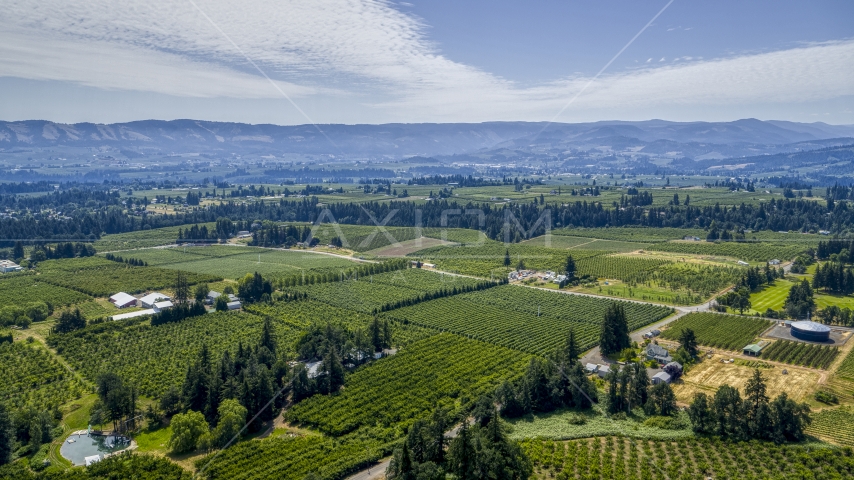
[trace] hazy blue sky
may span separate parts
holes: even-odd
[[[745,117],[854,124],[854,2],[840,1],[570,1],[442,0],[395,2],[372,0],[330,0],[292,1],[156,0],[134,3],[107,1],[18,0],[9,2],[0,21],[0,119],[111,122],[152,118],[165,119],[184,118],[283,124],[306,123],[457,122],[500,120],[586,121],[608,119],[732,120]],[[597,73],[625,46],[625,51],[596,79]]]

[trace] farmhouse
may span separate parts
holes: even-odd
[[[108,300],[118,308],[124,308],[138,305],[137,304],[137,299],[134,297],[124,292],[120,292],[113,295]]]
[[[144,308],[153,308],[156,303],[165,300],[172,300],[167,295],[157,292],[153,292],[145,296],[140,299],[141,306]]]
[[[661,363],[665,364],[673,361],[668,351],[668,350],[656,344],[649,344],[646,349],[646,355],[648,359],[653,359]]]
[[[662,383],[670,383],[671,381],[671,377],[672,376],[667,373],[662,371],[654,375],[651,380],[653,385],[657,384]]]
[[[20,271],[23,269],[19,265],[9,260],[0,260],[0,273],[8,273]]]

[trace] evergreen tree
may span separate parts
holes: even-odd
[[[509,249],[506,249],[505,251],[504,262],[504,266],[506,267],[510,266],[511,262],[511,258],[509,253]]]
[[[745,418],[749,435],[754,438],[762,438],[769,434],[771,429],[771,422],[769,406],[769,399],[766,394],[767,389],[759,369],[755,369],[752,376],[745,385],[745,396],[744,400]]]
[[[573,280],[575,278],[576,270],[576,265],[574,260],[571,255],[566,258],[565,271],[566,275],[569,280]]]
[[[719,436],[736,440],[741,440],[744,436],[744,428],[742,414],[743,409],[741,397],[737,389],[728,385],[724,385],[719,388],[715,394],[713,402],[714,432]]]
[[[476,454],[472,440],[472,433],[468,423],[468,419],[464,419],[456,437],[450,443],[448,454],[448,470],[461,480],[475,480],[477,477],[475,473]]]
[[[13,248],[12,259],[16,261],[16,262],[20,262],[24,257],[24,252],[23,243],[20,241],[16,241]]]
[[[611,303],[605,313],[600,336],[600,350],[607,355],[617,353],[631,346],[631,340],[628,334],[628,329],[625,311],[622,305],[615,303]]]
[[[647,412],[651,414],[667,416],[674,414],[676,411],[676,398],[669,384],[664,381],[653,386],[649,392],[649,399],[647,403]]]
[[[580,353],[575,337],[574,330],[570,330],[566,343],[564,351],[564,361],[567,366],[571,365],[578,362],[579,357]]]
[[[696,338],[695,333],[692,329],[684,329],[679,336],[679,341],[681,346],[692,358],[697,356],[699,352],[698,345]]]
[[[710,433],[714,427],[714,421],[712,413],[708,403],[708,396],[704,393],[697,393],[688,410],[688,414],[691,421],[693,430],[698,433]]]
[[[176,277],[174,288],[174,297],[177,304],[183,304],[187,302],[189,298],[190,294],[190,290],[189,285],[186,274],[182,272],[179,272]]]
[[[810,407],[805,403],[799,404],[788,398],[787,394],[783,392],[771,402],[770,409],[773,425],[773,432],[771,436],[774,441],[778,443],[782,443],[786,441],[800,441],[804,439],[804,429],[811,423],[811,419],[809,415]]]

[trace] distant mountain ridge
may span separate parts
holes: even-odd
[[[0,153],[33,149],[61,147],[108,148],[127,151],[129,156],[191,153],[224,154],[281,154],[383,155],[396,157],[465,154],[501,149],[538,152],[605,147],[621,150],[632,148],[652,154],[669,150],[690,152],[694,155],[734,156],[764,153],[777,150],[763,147],[803,143],[805,148],[819,148],[830,139],[854,137],[854,125],[837,125],[744,119],[731,122],[607,121],[574,124],[534,122],[492,122],[472,124],[452,123],[443,124],[319,125],[321,132],[313,125],[282,126],[267,124],[249,124],[192,120],[148,120],[111,124],[76,123],[64,124],[40,120],[0,122]]]

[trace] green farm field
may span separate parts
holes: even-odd
[[[276,250],[248,247],[212,246],[210,247],[196,247],[142,250],[124,253],[123,257],[141,260],[153,266],[202,274],[220,275],[226,278],[238,279],[248,273],[257,272],[265,276],[297,274],[303,271],[346,269],[355,265],[355,261],[336,256],[296,250]]]
[[[548,239],[545,235],[521,242],[522,245],[528,245],[570,250],[590,250],[620,252],[630,252],[648,247],[650,244],[646,243],[630,242],[582,237],[552,234]]]
[[[605,312],[612,301],[575,295],[571,295],[512,285],[505,285],[485,290],[442,298],[391,311],[385,315],[397,321],[455,333],[510,348],[534,354],[545,355],[552,353],[563,343],[571,330],[575,331],[577,341],[582,349],[592,348],[598,341],[601,322]],[[623,303],[626,310],[629,330],[634,330],[661,319],[673,312],[670,308],[645,304]]]
[[[677,341],[683,329],[692,329],[695,333],[697,342],[702,345],[734,351],[738,351],[745,346],[749,344],[762,332],[771,326],[772,322],[765,319],[706,312],[702,313],[691,313],[670,324],[662,333],[661,337],[668,340]]]

